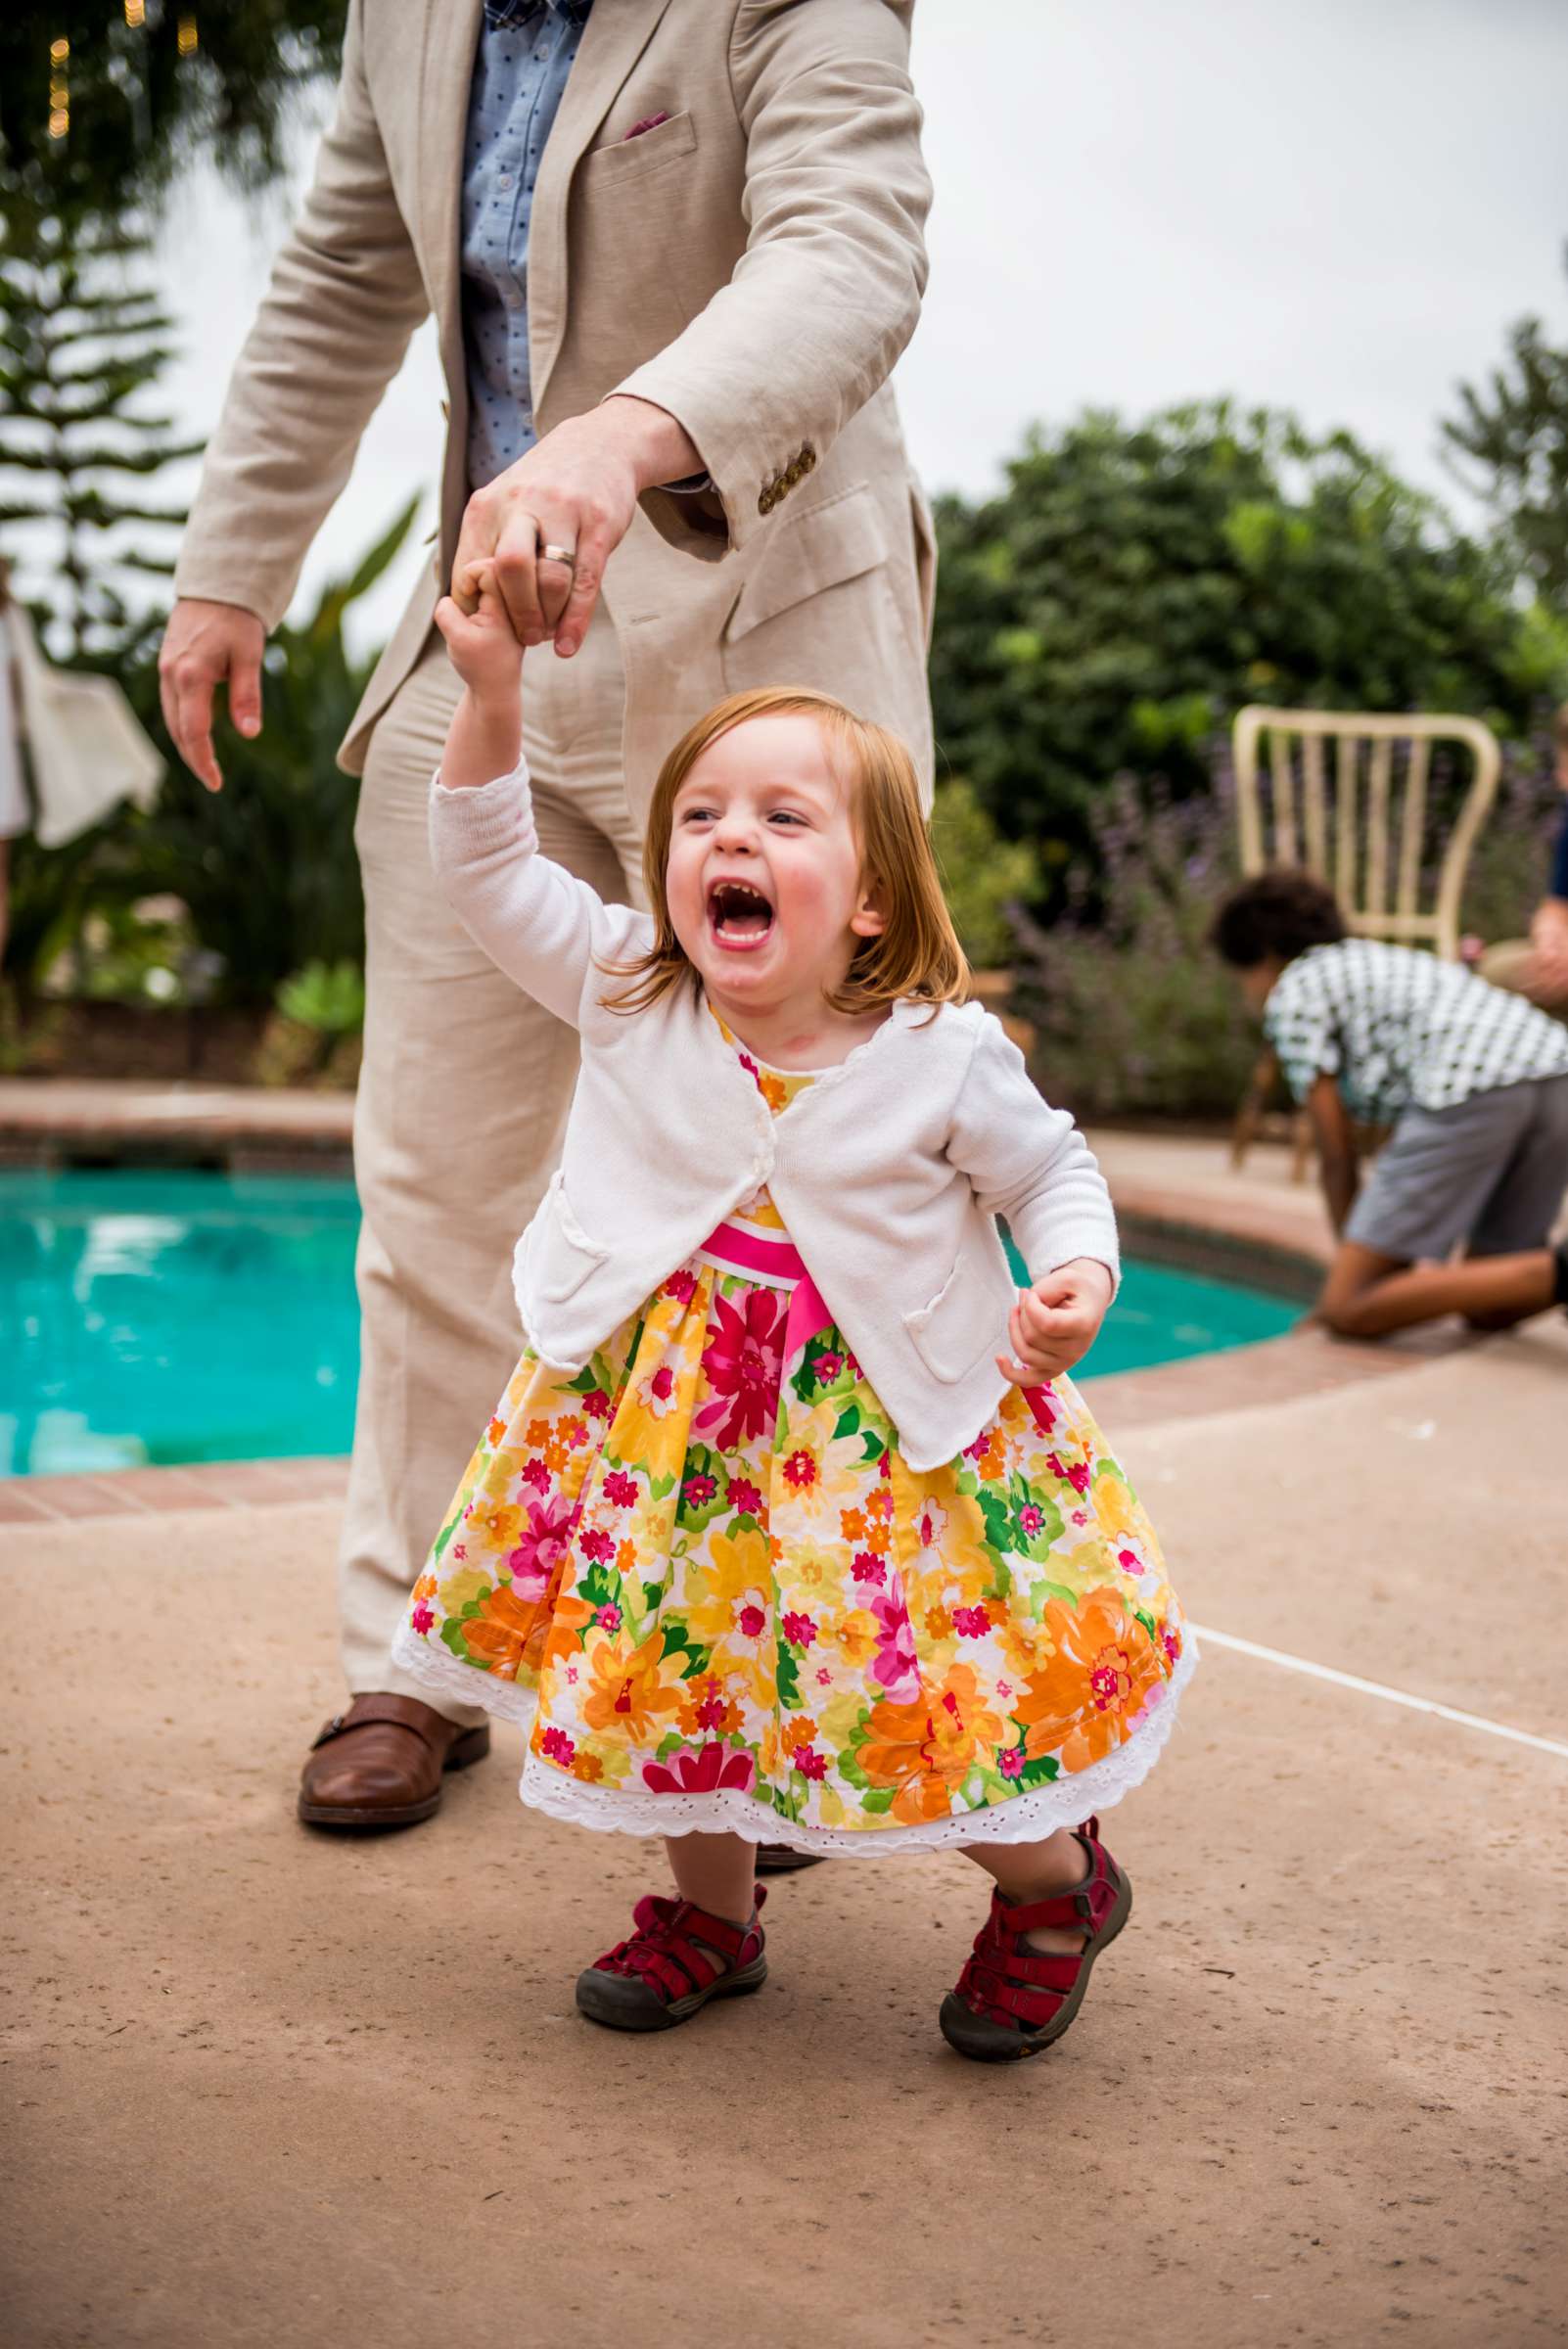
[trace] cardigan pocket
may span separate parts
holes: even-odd
[[[1006,1331],[995,1327],[994,1295],[967,1249],[961,1251],[946,1281],[927,1306],[903,1316],[903,1325],[917,1353],[933,1376],[945,1384],[955,1384],[967,1376],[990,1354],[999,1351]]]
[[[536,1241],[530,1251],[530,1269],[537,1296],[546,1303],[559,1304],[573,1296],[609,1258],[612,1251],[593,1240],[578,1224],[565,1193],[563,1174],[559,1170],[552,1177],[535,1222]]]

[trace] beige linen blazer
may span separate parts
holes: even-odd
[[[662,758],[690,722],[729,690],[799,681],[827,690],[904,735],[929,777],[931,737],[925,668],[935,564],[928,513],[909,468],[888,377],[916,321],[927,269],[921,234],[930,197],[907,64],[910,0],[596,0],[542,161],[531,213],[529,275],[532,400],[541,433],[619,390],[656,401],[685,426],[717,491],[698,501],[651,491],[608,568],[604,593],[626,673],[625,764],[633,805],[644,806]],[[209,448],[175,577],[179,593],[241,604],[274,627],[291,599],[307,547],[347,476],[362,433],[423,317],[435,313],[447,393],[438,549],[373,676],[339,757],[351,772],[362,768],[369,732],[425,648],[466,503],[467,392],[458,267],[463,143],[482,0],[351,0],[338,106],[298,221],[280,253]]]

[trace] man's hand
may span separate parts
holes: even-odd
[[[180,598],[171,613],[159,658],[161,697],[164,719],[179,755],[196,777],[214,793],[222,788],[222,773],[213,752],[211,736],[213,691],[220,682],[227,685],[230,717],[243,736],[254,737],[261,729],[261,662],[266,632],[259,617],[238,606],[204,599]]]
[[[553,636],[558,654],[569,658],[580,645],[597,601],[607,561],[629,528],[642,490],[701,471],[701,458],[683,429],[663,409],[634,397],[614,394],[589,413],[564,421],[468,502],[453,566],[454,582],[492,559],[496,581],[519,644],[532,647]],[[546,557],[541,550],[554,546],[568,551],[570,563]]]
[[[1098,1333],[1115,1289],[1110,1269],[1095,1260],[1082,1259],[1069,1262],[1019,1293],[1009,1319],[1009,1340],[1013,1354],[996,1356],[997,1366],[1011,1383],[1028,1389],[1070,1370],[1088,1351]]]

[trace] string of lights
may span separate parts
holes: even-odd
[[[70,129],[69,69],[70,43],[66,36],[56,36],[49,44],[48,133],[51,140],[65,140]],[[201,41],[196,8],[185,8],[176,18],[176,50],[181,59],[189,58],[197,54]],[[148,26],[148,0],[122,0],[123,23],[128,31],[146,33]]]

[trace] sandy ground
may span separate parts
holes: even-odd
[[[661,1870],[651,1848],[548,1824],[515,1804],[512,1732],[421,1830],[367,1842],[310,1836],[292,1818],[293,1773],[305,1736],[339,1700],[331,1623],[335,1502],[293,1505],[0,1529],[8,1616],[4,2335],[16,2349],[518,2342],[559,2349],[700,2338],[780,2349],[1153,2340],[1182,2349],[1391,2342],[1509,2348],[1568,2338],[1563,1919],[1568,1889],[1568,1761],[1211,1645],[1165,1764],[1108,1830],[1137,1886],[1137,1912],[1060,2049],[1016,2070],[968,2066],[945,2050],[934,2023],[984,1904],[962,1860],[825,1865],[773,1890],[768,1989],[665,2037],[621,2040],[575,2016],[571,1983]],[[1130,1430],[1126,1449],[1198,1622],[1563,1742],[1568,1329],[1533,1332],[1311,1400]]]

